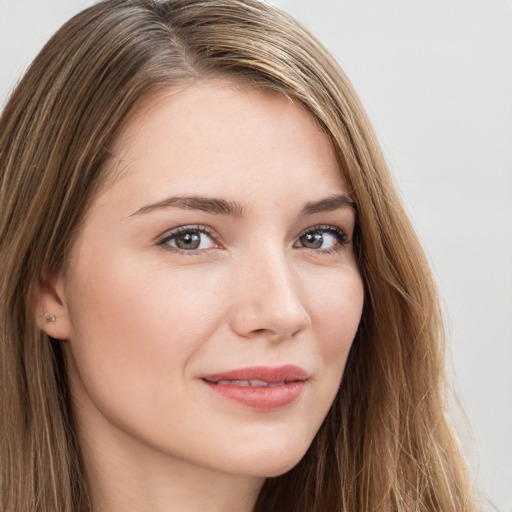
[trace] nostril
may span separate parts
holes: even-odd
[[[272,329],[260,328],[251,330],[248,334],[248,338],[259,338],[268,337],[268,339],[276,340],[280,340],[293,337],[299,332],[301,331],[301,327],[292,330],[284,328]]]
[[[305,305],[294,289],[295,281],[285,276],[287,269],[282,269],[279,279],[268,279],[265,287],[261,286],[254,287],[254,293],[245,295],[233,302],[229,322],[234,332],[248,339],[268,339],[274,341],[279,341],[293,337],[308,328],[311,323],[311,319]],[[276,272],[278,266],[274,266],[272,271]]]

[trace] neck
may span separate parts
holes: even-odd
[[[191,461],[178,459],[135,441],[119,431],[116,436],[102,436],[99,444],[98,437],[94,436],[94,443],[87,442],[88,436],[81,436],[81,444],[92,500],[93,512],[185,512],[195,512],[207,510],[211,512],[251,512],[263,483],[264,478],[223,473],[213,469],[196,465]]]
[[[172,471],[165,474],[140,471],[138,476],[124,474],[120,478],[103,480],[101,484],[97,481],[93,495],[93,512],[145,512],[149,510],[156,512],[197,512],[207,510],[211,512],[252,512],[261,483],[257,484],[238,478],[207,475],[198,475],[197,472]]]

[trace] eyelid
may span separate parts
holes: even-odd
[[[207,225],[195,224],[189,224],[176,227],[166,231],[156,239],[155,244],[169,250],[183,254],[193,255],[206,252],[212,249],[216,249],[222,246],[222,238],[214,229]],[[332,224],[317,224],[309,227],[300,232],[293,243],[293,247],[297,247],[307,249],[317,253],[326,253],[338,250],[352,242],[351,238],[344,229]],[[196,249],[184,250],[168,244],[169,240],[181,234],[194,231],[202,233],[210,237],[217,247],[213,247],[202,249]],[[335,247],[327,249],[314,249],[297,245],[300,238],[308,233],[322,231],[333,234],[337,239],[338,243]]]
[[[294,246],[295,246],[302,236],[306,235],[307,233],[321,231],[327,232],[336,236],[338,240],[339,246],[333,248],[327,249],[312,249],[305,247],[305,249],[309,249],[317,253],[328,252],[339,249],[340,247],[344,247],[352,242],[351,236],[343,229],[334,225],[328,224],[319,224],[307,228],[300,232],[295,241]]]
[[[183,250],[166,244],[168,241],[177,236],[184,233],[196,231],[205,234],[210,237],[217,246],[221,246],[221,236],[212,228],[206,225],[194,224],[189,225],[184,225],[173,228],[167,231],[158,237],[155,242],[157,246],[164,247],[165,245],[165,249],[185,254],[185,253],[191,255],[201,253],[209,250],[213,248],[190,250]]]
[[[341,234],[349,240],[350,240],[350,237],[345,229],[332,224],[317,224],[319,225],[314,225],[307,228],[303,230],[299,233],[298,238],[309,232],[314,231],[324,231]]]

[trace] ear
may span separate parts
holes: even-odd
[[[36,316],[36,325],[50,337],[62,340],[69,340],[71,332],[71,323],[67,306],[64,282],[64,276],[60,272],[57,276],[43,279],[39,282],[35,295],[34,306],[34,312]]]

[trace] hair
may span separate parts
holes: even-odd
[[[110,148],[128,116],[139,103],[153,93],[199,80],[226,78],[277,92],[309,111],[330,138],[358,211],[356,253],[365,288],[363,315],[335,401],[304,458],[290,472],[266,480],[255,506],[255,512],[408,511],[465,512],[476,510],[464,461],[446,417],[443,329],[436,290],[426,259],[396,192],[372,127],[349,81],[329,53],[295,20],[276,8],[256,0],[107,0],[91,7],[69,20],[47,43],[13,93],[0,120],[0,414],[2,425],[0,440],[0,510],[12,512],[91,512],[90,492],[75,430],[61,342],[51,339],[37,327],[33,296],[42,279],[62,269],[84,214],[109,172]]]

